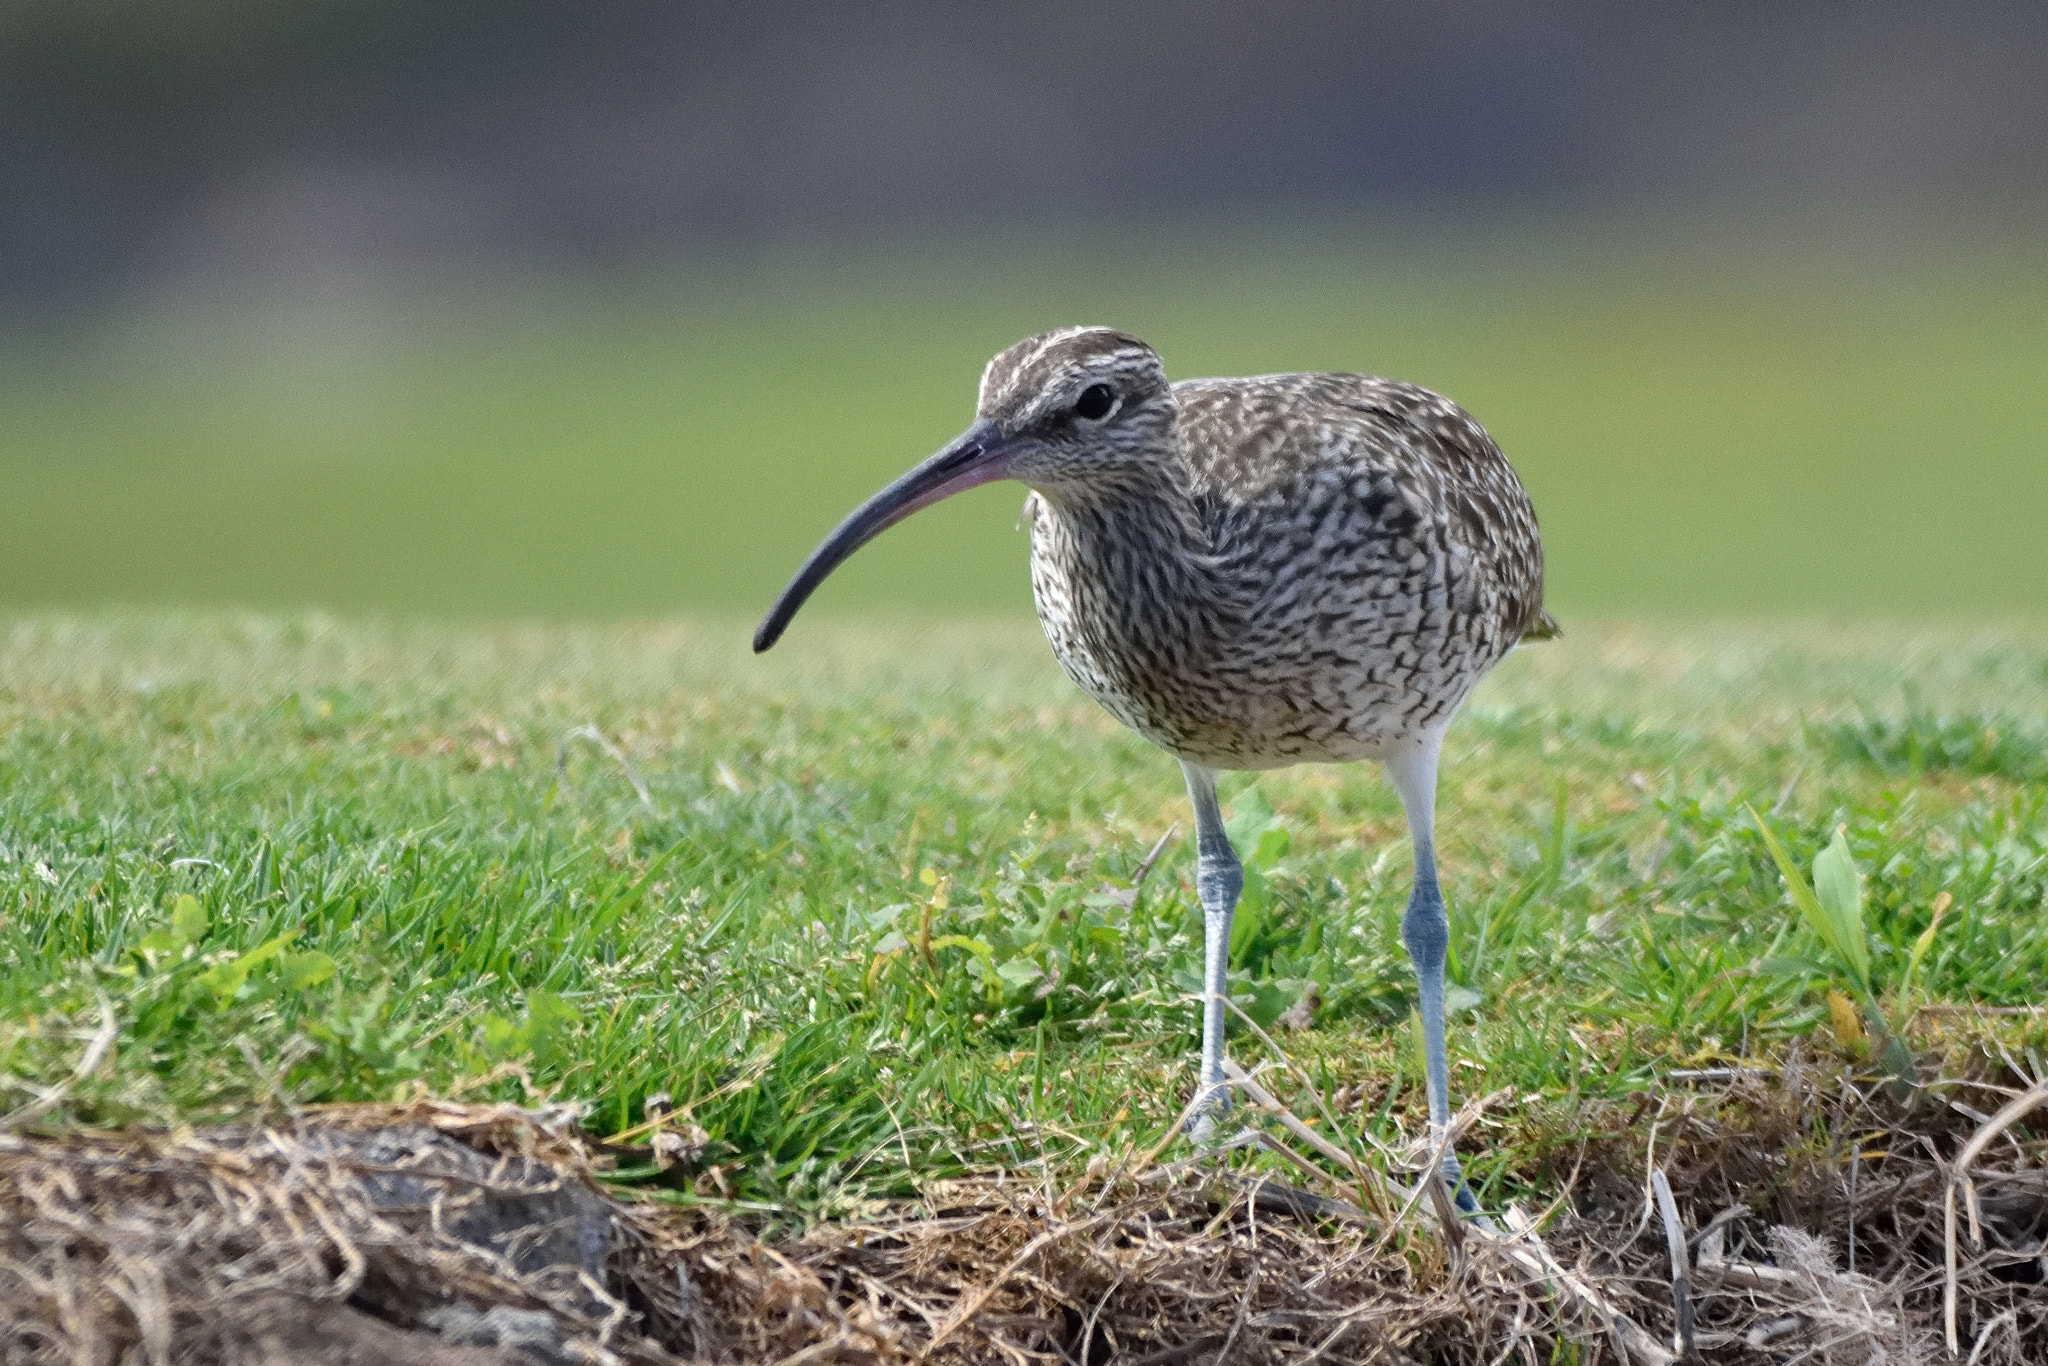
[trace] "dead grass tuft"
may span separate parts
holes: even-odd
[[[1715,1090],[1677,1093],[1582,1153],[1565,1202],[1545,1227],[1511,1208],[1502,1227],[1442,1222],[1430,1202],[1389,1187],[1400,1216],[1366,1214],[1330,1194],[1307,1195],[1192,1160],[1164,1167],[1102,1164],[1073,1185],[1015,1172],[935,1187],[912,1207],[766,1242],[731,1217],[606,1192],[568,1114],[436,1102],[309,1111],[281,1123],[167,1133],[0,1133],[0,1359],[13,1363],[378,1362],[391,1366],[533,1362],[928,1363],[1471,1363],[1677,1360],[1677,1306],[1667,1232],[1643,1196],[1652,1169],[1666,1176],[1689,1271],[1693,1358],[1705,1362],[1907,1366],[1949,1359],[1987,1366],[2048,1360],[2048,1145],[2023,1094],[1991,1116],[1922,1098],[1909,1109],[1840,1077],[1805,1079],[1736,1075]]]

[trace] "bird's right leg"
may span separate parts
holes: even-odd
[[[1433,852],[1434,812],[1441,731],[1425,737],[1419,745],[1388,755],[1385,766],[1402,800],[1410,827],[1415,859],[1414,881],[1401,932],[1418,978],[1418,1007],[1423,1028],[1430,1141],[1434,1147],[1443,1145],[1449,1122],[1447,1049],[1445,1015],[1446,972],[1449,931],[1447,911],[1437,879]],[[1478,1211],[1476,1199],[1463,1181],[1459,1160],[1446,1147],[1440,1173],[1459,1207],[1469,1213]]]
[[[1201,1068],[1196,1110],[1190,1133],[1197,1146],[1208,1146],[1216,1137],[1217,1122],[1229,1110],[1229,1097],[1223,1071],[1229,950],[1232,918],[1243,884],[1242,867],[1225,830],[1217,798],[1215,772],[1183,760],[1182,767],[1195,812],[1198,851],[1197,888],[1204,914],[1205,934],[1204,1000]]]

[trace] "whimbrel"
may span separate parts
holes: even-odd
[[[1001,478],[1025,482],[1037,616],[1065,672],[1116,718],[1180,760],[1197,821],[1197,891],[1205,917],[1205,994],[1195,1140],[1205,1142],[1229,1104],[1223,1065],[1230,924],[1244,878],[1218,808],[1219,770],[1260,770],[1309,761],[1381,760],[1402,802],[1412,836],[1415,876],[1401,931],[1417,973],[1431,1139],[1440,1141],[1449,1120],[1444,1001],[1448,924],[1432,852],[1439,748],[1454,713],[1476,682],[1518,641],[1556,633],[1542,605],[1542,551],[1535,514],[1517,475],[1481,426],[1447,398],[1406,383],[1354,374],[1306,373],[1168,383],[1158,354],[1134,335],[1090,326],[1035,335],[994,357],[982,376],[976,421],[960,437],[856,509],[809,557],[756,631],[754,650],[771,648],[810,593],[845,558],[893,523],[952,494]],[[1444,1177],[1469,1209],[1456,1158],[1446,1155]]]

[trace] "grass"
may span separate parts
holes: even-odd
[[[994,239],[830,262],[770,256],[749,267],[629,271],[463,288],[445,282],[138,309],[0,338],[0,605],[20,609],[114,602],[555,619],[755,612],[846,509],[966,426],[984,359],[1025,334],[1074,321],[1113,322],[1155,342],[1174,376],[1353,368],[1439,387],[1487,422],[1528,482],[1544,524],[1552,599],[1567,616],[1734,612],[2034,612],[2048,591],[2037,529],[2047,521],[2048,259],[2039,242],[1925,234],[1873,245],[1874,225],[1798,230],[1517,220],[1405,229],[1359,222],[1198,231],[1187,226]],[[1025,609],[1015,487],[978,491],[896,529],[826,585],[819,606],[957,614]]]
[[[207,1121],[273,1105],[439,1092],[581,1102],[599,1134],[630,1128],[660,1091],[707,1132],[705,1194],[825,1214],[975,1165],[1068,1164],[1158,1136],[1191,1090],[1199,932],[1188,841],[1175,840],[1134,897],[1129,882],[1149,847],[1186,813],[1174,765],[1101,715],[1060,678],[1028,623],[928,626],[807,619],[782,652],[751,659],[740,623],[496,629],[353,623],[309,616],[102,614],[0,620],[0,1109],[68,1077],[107,1005],[121,1023],[113,1058],[65,1099],[80,1123]],[[1744,805],[1766,812],[1802,867],[1843,827],[1864,884],[1872,979],[1886,991],[1945,892],[1954,902],[1923,957],[1916,991],[1934,1002],[2031,1005],[2048,977],[2048,789],[2037,775],[2048,636],[2039,630],[1572,625],[1564,641],[1519,652],[1480,688],[1447,749],[1440,857],[1453,917],[1454,1085],[1462,1097],[1512,1085],[1518,1138],[1472,1156],[1493,1198],[1541,1182],[1546,1146],[1568,1142],[1580,1111],[1652,1089],[1667,1070],[1776,1058],[1795,1040],[1854,1055],[1864,1042],[1836,1031],[1824,977],[1762,967],[1818,953]],[[1256,866],[1232,954],[1241,1002],[1267,1021],[1316,984],[1316,1026],[1285,1041],[1325,1090],[1362,1098],[1355,1123],[1385,1142],[1416,1134],[1422,1105],[1397,920],[1409,883],[1399,802],[1368,765],[1237,777],[1225,793]],[[2048,1042],[2024,1017],[2004,1037],[2013,1048]],[[1895,736],[1925,732],[1902,768]]]

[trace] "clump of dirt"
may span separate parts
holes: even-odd
[[[1585,1359],[1746,1363],[2011,1363],[2048,1361],[2048,1141],[2028,1092],[1991,1114],[1921,1097],[1909,1108],[1849,1082],[1743,1074],[1662,1099],[1651,1144],[1640,1113],[1577,1153],[1553,1218],[1542,1226],[1509,1210],[1500,1229],[1443,1217],[1444,1202],[1402,1197],[1373,1213],[1196,1162],[1100,1166],[1070,1188],[1015,1174],[945,1184],[886,1216],[766,1241],[732,1219],[609,1190],[593,1173],[605,1157],[577,1135],[573,1114],[438,1102],[309,1110],[272,1124],[170,1132],[0,1134],[0,1361],[471,1366],[574,1362],[897,1363],[1447,1362],[1549,1361],[1568,1342]],[[1673,1194],[1678,1246],[1646,1197],[1652,1165]]]
[[[380,1360],[387,1363],[584,1360],[586,1344],[624,1360],[666,1361],[669,1355],[622,1332],[634,1314],[608,1287],[631,1217],[591,1182],[584,1151],[557,1118],[509,1109],[428,1104],[310,1111],[288,1123],[172,1132],[0,1134],[0,1354],[6,1361],[90,1362]],[[306,1354],[323,1341],[335,1347],[325,1356]]]

